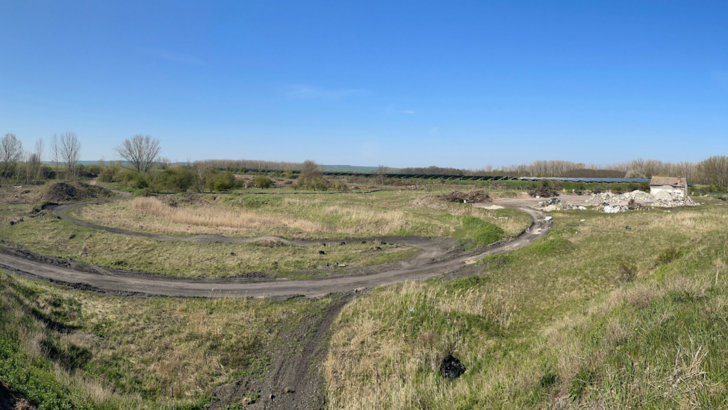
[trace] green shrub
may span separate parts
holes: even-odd
[[[213,191],[224,191],[232,189],[236,186],[236,182],[234,174],[228,171],[225,171],[214,174],[208,183],[208,187]]]
[[[272,180],[266,176],[261,175],[256,177],[255,176],[254,183],[257,188],[266,189],[272,187],[274,184]]]
[[[347,192],[349,191],[349,187],[347,183],[343,181],[338,181],[334,183],[333,189],[334,189],[340,192]]]
[[[137,174],[133,179],[131,182],[131,187],[137,189],[143,189],[148,187],[149,186],[149,182],[146,178],[145,176]]]
[[[160,173],[153,176],[153,185],[154,191],[159,192],[165,191],[178,193],[181,192],[185,192],[195,184],[197,180],[197,176],[191,168],[184,166],[171,166],[164,170]]]

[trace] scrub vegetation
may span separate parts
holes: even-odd
[[[555,226],[547,238],[512,253],[488,257],[481,261],[482,273],[470,278],[407,283],[375,289],[346,306],[334,325],[330,350],[325,366],[331,407],[341,409],[390,408],[396,409],[555,408],[721,408],[727,405],[728,309],[728,209],[720,205],[676,212],[652,211],[607,215],[589,211],[554,212]],[[438,369],[441,360],[451,353],[467,366],[466,374],[453,382],[441,378]]]

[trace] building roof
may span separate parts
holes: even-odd
[[[663,186],[668,185],[674,187],[679,187],[681,188],[686,186],[687,182],[686,178],[682,177],[669,177],[653,176],[650,183],[651,186]]]

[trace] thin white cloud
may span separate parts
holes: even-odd
[[[187,64],[202,65],[206,63],[204,61],[194,56],[182,53],[178,53],[166,50],[162,50],[146,48],[137,49],[139,52],[146,55],[157,59],[161,59],[173,62]]]
[[[403,114],[412,115],[417,113],[414,109],[403,109],[400,105],[395,103],[392,103],[388,105],[386,109],[386,113],[390,115],[395,114]]]
[[[434,127],[430,129],[430,133],[436,133],[439,129],[438,127]]]
[[[284,94],[291,99],[312,99],[316,98],[325,99],[338,99],[353,96],[360,96],[369,94],[370,92],[365,89],[325,89],[316,87],[297,85],[298,86],[293,86]]]

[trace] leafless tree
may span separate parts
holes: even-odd
[[[34,155],[37,157],[38,165],[35,176],[35,179],[38,180],[40,179],[42,171],[42,163],[45,146],[43,138],[39,138],[35,144],[35,150]]]
[[[141,174],[145,173],[151,169],[155,164],[159,156],[161,149],[159,139],[153,139],[149,136],[140,135],[136,135],[131,138],[126,140],[119,146],[114,148],[118,155],[130,163]]]
[[[714,156],[702,161],[698,165],[698,171],[702,181],[708,184],[713,184],[724,188],[728,188],[728,157],[724,156]]]
[[[56,179],[60,178],[59,177],[59,164],[61,156],[60,151],[61,153],[58,137],[55,133],[51,139],[51,159],[55,166],[55,171]]]
[[[59,145],[60,147],[60,157],[66,165],[67,169],[67,174],[73,177],[76,171],[76,165],[79,159],[79,155],[81,146],[76,133],[72,132],[67,132],[60,135]]]
[[[384,184],[386,180],[386,174],[388,169],[387,167],[383,165],[379,165],[377,171],[376,170],[377,178],[377,179],[380,184]]]
[[[11,133],[7,133],[0,141],[0,162],[2,165],[2,176],[7,178],[11,166],[15,165],[21,158],[23,154],[22,144],[20,140],[17,139],[15,135]]]
[[[198,192],[202,192],[206,186],[209,174],[209,167],[206,161],[197,161],[192,165],[197,177],[197,182],[198,184],[196,188]]]
[[[26,155],[26,183],[30,183],[31,179],[38,180],[41,172],[41,158],[36,151],[32,153],[28,152]]]
[[[322,173],[321,168],[317,163],[311,160],[305,160],[301,166],[299,175],[298,180],[302,183],[318,178],[323,177],[323,173]]]

